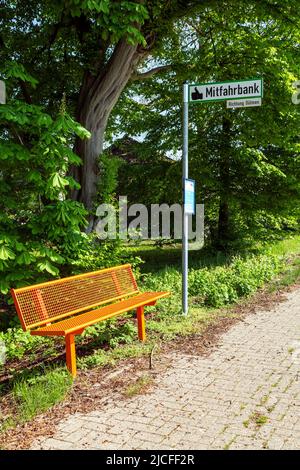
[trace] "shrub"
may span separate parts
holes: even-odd
[[[220,266],[209,270],[206,268],[198,270],[191,269],[189,277],[189,288],[190,294],[201,298],[203,304],[215,307],[220,307],[226,304],[234,302],[240,297],[249,295],[279,272],[282,265],[278,257],[274,256],[261,255],[259,256],[251,256],[245,259],[238,257],[233,259],[231,263],[227,266]]]
[[[21,66],[9,64],[9,96],[13,97],[8,103],[0,106],[0,161],[1,165],[0,182],[0,293],[6,295],[11,287],[19,287],[31,282],[44,280],[52,276],[58,276],[62,267],[76,254],[82,244],[86,244],[86,239],[82,231],[86,223],[86,211],[81,203],[68,199],[68,190],[79,186],[74,179],[67,175],[71,165],[80,165],[80,159],[70,148],[74,135],[86,139],[90,134],[67,114],[63,101],[55,119],[46,113],[42,107],[14,99],[19,85],[20,73],[29,86],[36,86],[36,81]],[[3,71],[4,79],[8,72]]]
[[[235,302],[239,297],[249,295],[279,272],[282,265],[279,257],[274,255],[253,255],[246,258],[236,257],[223,266],[215,266],[199,268],[190,268],[189,273],[189,294],[196,299],[198,304],[216,307],[220,307],[227,304]],[[180,311],[180,305],[181,279],[181,273],[175,268],[167,268],[154,275],[150,274],[143,277],[143,288],[146,290],[170,290],[173,295],[169,298],[161,301],[162,308],[166,313],[171,307],[173,311]],[[177,303],[177,308],[175,308],[175,303]]]
[[[5,346],[5,354],[7,360],[20,359],[28,352],[32,353],[38,348],[42,345],[52,345],[53,341],[48,338],[36,336],[32,336],[29,332],[25,332],[20,328],[10,328],[4,332],[0,332],[0,342],[2,341]]]

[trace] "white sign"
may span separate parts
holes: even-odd
[[[261,98],[256,98],[258,99],[239,100],[226,101],[226,107],[229,108],[241,108],[250,107],[261,106],[262,102]]]
[[[263,80],[260,78],[253,78],[255,79],[250,79],[238,81],[230,81],[211,83],[189,85],[189,102],[200,102],[217,101],[241,99],[260,98],[263,96]]]
[[[195,200],[195,181],[190,179],[185,179],[184,182],[184,208],[185,214],[190,214],[194,215],[195,213],[195,205],[196,207]]]
[[[2,81],[0,81],[0,104],[5,104],[6,102],[6,94],[5,83]]]

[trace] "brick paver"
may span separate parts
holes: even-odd
[[[38,449],[227,449],[300,449],[300,290],[287,294],[287,300],[270,312],[261,312],[247,316],[244,321],[235,325],[222,337],[220,345],[208,358],[178,353],[172,355],[172,363],[166,372],[156,379],[156,384],[150,393],[123,400],[111,400],[97,410],[84,415],[76,413],[60,423],[54,437],[37,440],[31,448]]]

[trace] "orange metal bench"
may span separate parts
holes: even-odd
[[[76,377],[76,366],[75,335],[81,334],[85,328],[100,321],[108,319],[133,309],[137,309],[138,336],[141,341],[146,340],[145,330],[144,307],[155,304],[158,299],[169,296],[171,292],[146,292],[140,293],[130,265],[126,264],[121,266],[83,274],[18,289],[10,289],[23,330],[31,330],[31,335],[52,336],[64,336],[66,344],[66,358],[67,366],[72,375]]]

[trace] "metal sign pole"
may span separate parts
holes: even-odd
[[[185,196],[185,181],[188,177],[188,125],[189,115],[188,117],[189,109],[189,86],[186,82],[183,86],[183,143],[182,166],[183,176],[182,180],[183,192],[183,205],[182,238],[182,311],[185,316],[188,312],[188,215],[185,209]]]
[[[6,102],[6,93],[5,82],[0,80],[0,104],[5,104]]]
[[[194,214],[193,210],[190,206],[195,206],[195,185],[192,184],[193,180],[188,181],[188,135],[189,113],[189,102],[193,103],[197,103],[223,101],[231,101],[226,105],[229,107],[238,107],[230,103],[234,100],[240,100],[239,107],[260,106],[263,95],[263,78],[250,78],[252,79],[208,83],[192,84],[184,83],[183,88],[183,140],[182,167],[183,179],[182,177],[183,195],[182,228],[182,311],[184,315],[188,315],[188,218],[189,214]]]

